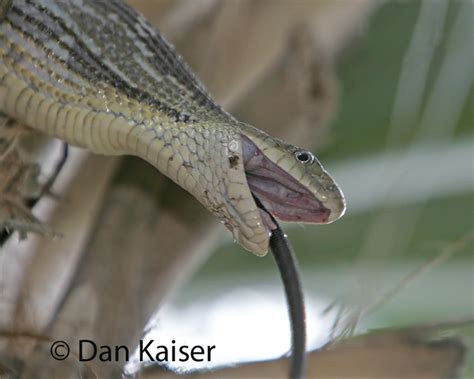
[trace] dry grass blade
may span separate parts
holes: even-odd
[[[409,286],[415,281],[425,274],[431,271],[436,267],[445,262],[456,253],[460,251],[474,241],[474,231],[471,231],[456,241],[450,244],[443,249],[430,260],[406,276],[397,284],[369,305],[359,306],[352,309],[342,300],[333,303],[324,310],[324,314],[338,307],[337,314],[332,329],[331,334],[332,338],[339,339],[353,334],[360,319],[378,310],[394,298],[398,294]]]

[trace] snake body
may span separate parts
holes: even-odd
[[[242,246],[258,255],[264,255],[268,249],[270,225],[265,215],[269,212],[287,221],[327,223],[335,220],[343,214],[345,206],[342,192],[316,159],[310,153],[272,137],[249,125],[240,122],[216,104],[173,48],[144,18],[120,0],[0,0],[0,111],[29,127],[100,154],[115,155],[133,155],[143,158],[190,193],[223,222]],[[255,195],[267,209],[256,206]],[[299,211],[290,211],[292,203]]]

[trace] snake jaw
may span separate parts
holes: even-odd
[[[241,135],[241,142],[238,153],[243,159],[234,170],[229,170],[233,177],[234,186],[228,195],[230,215],[226,224],[233,234],[235,240],[248,250],[258,256],[264,256],[268,251],[270,234],[277,228],[274,218],[289,222],[324,224],[330,223],[342,217],[346,207],[344,197],[338,186],[312,154],[277,140],[252,127],[246,125],[242,128],[247,132]],[[309,164],[302,164],[298,161],[303,153],[308,155]],[[245,178],[246,186],[236,186],[241,183],[242,173]]]
[[[345,210],[345,201],[342,193],[337,185],[312,154],[273,138],[250,126],[241,124],[240,144],[236,135],[232,135],[228,142],[224,144],[227,148],[224,172],[227,174],[221,179],[227,181],[226,190],[223,196],[225,207],[216,207],[224,213],[215,212],[223,221],[226,226],[232,233],[235,240],[243,247],[258,256],[263,256],[268,252],[270,235],[277,227],[274,219],[290,222],[321,224],[331,223],[341,217]],[[302,157],[310,163],[301,164]]]
[[[276,227],[273,217],[283,221],[292,222],[323,224],[330,223],[340,218],[344,214],[346,206],[343,194],[337,185],[311,153],[307,152],[309,164],[303,164],[297,159],[301,159],[302,150],[273,138],[253,128],[246,126],[246,134],[241,136],[244,167],[248,187],[259,210],[259,216],[266,229],[268,237]]]

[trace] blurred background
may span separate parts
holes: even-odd
[[[240,0],[134,0],[128,2],[142,13],[173,42],[212,95],[238,118],[300,146],[312,149],[346,194],[348,207],[346,215],[334,224],[321,226],[283,225],[299,260],[307,300],[309,344],[314,349],[333,339],[374,330],[474,319],[474,6],[471,0],[335,0]],[[44,198],[35,209],[35,214],[64,236],[60,239],[32,237],[26,241],[10,238],[0,252],[0,327],[7,330],[26,330],[53,339],[74,340],[86,337],[107,344],[128,344],[133,347],[142,335],[167,343],[173,338],[181,344],[217,345],[211,366],[221,366],[239,362],[281,357],[290,349],[290,333],[282,285],[271,253],[261,259],[245,251],[230,239],[230,234],[192,198],[139,159],[98,157],[74,148],[54,188],[61,200]],[[33,348],[17,350],[0,342],[0,358],[17,368],[18,357],[33,353]],[[473,324],[455,329],[468,345],[474,346]],[[464,378],[474,378],[474,363],[470,352]],[[46,365],[28,358],[30,373]],[[94,367],[106,377],[118,367]],[[140,364],[132,361],[124,367],[132,373]],[[59,149],[57,141],[51,141],[49,152]],[[174,365],[178,370],[201,367]],[[50,169],[44,158],[42,170]]]

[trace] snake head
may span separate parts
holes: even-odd
[[[275,219],[290,222],[318,224],[328,224],[338,219],[344,214],[346,206],[343,193],[312,153],[284,142],[248,125],[239,125],[242,132],[235,157],[242,157],[242,160],[235,158],[235,173],[233,173],[234,182],[228,186],[227,208],[231,216],[225,223],[232,232],[235,238],[243,247],[259,256],[264,256],[268,250],[270,233],[276,228]]]

